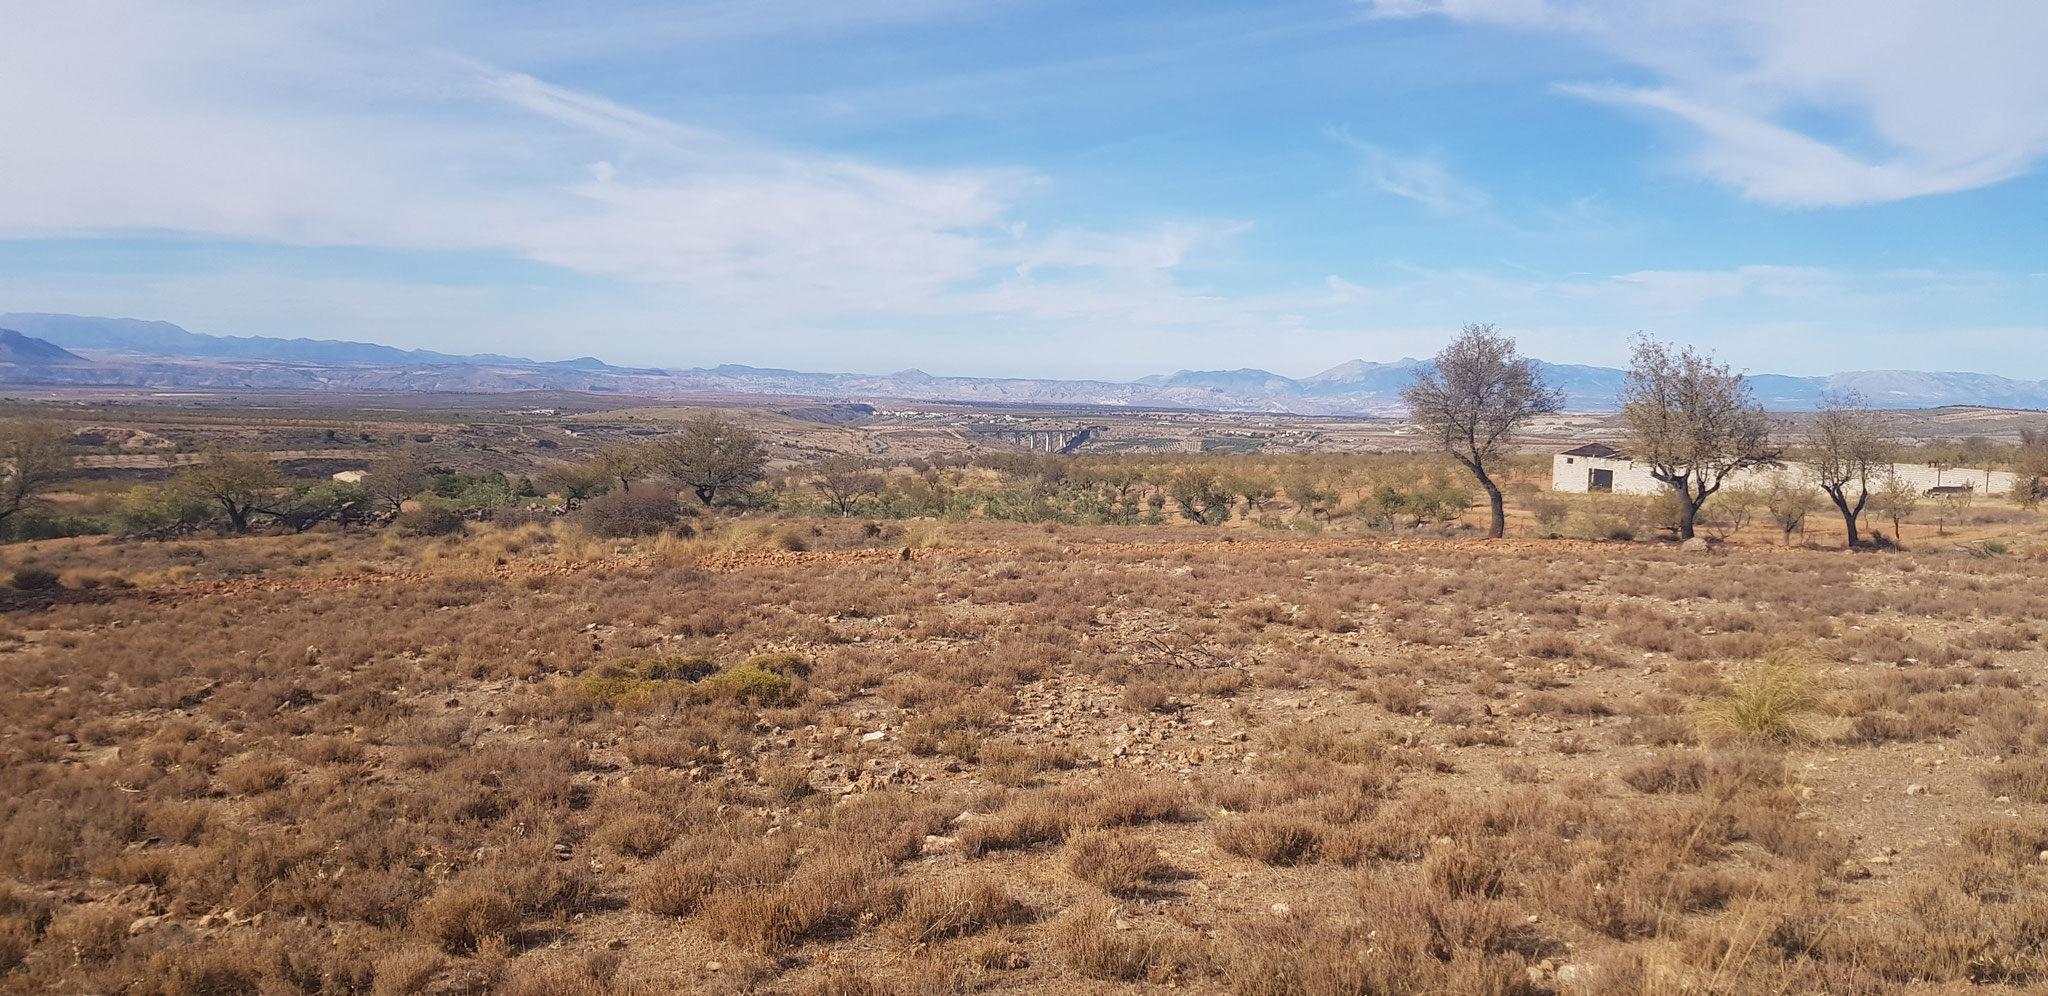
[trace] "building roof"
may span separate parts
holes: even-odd
[[[1598,443],[1590,443],[1564,452],[1560,455],[1595,458],[1622,458],[1620,451],[1604,444]]]

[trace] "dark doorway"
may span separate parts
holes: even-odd
[[[1613,488],[1613,471],[1606,469],[1590,469],[1589,474],[1589,491],[1600,492],[1611,492]]]

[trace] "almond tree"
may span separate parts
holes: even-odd
[[[1888,475],[1893,447],[1882,414],[1871,409],[1859,393],[1827,394],[1806,440],[1812,451],[1812,465],[1819,487],[1827,494],[1844,519],[1849,547],[1859,546],[1858,518]]]
[[[66,449],[67,431],[54,423],[32,420],[9,420],[0,423],[0,476],[0,515],[0,523],[35,504],[72,469],[74,461]]]
[[[1491,512],[1489,537],[1500,538],[1505,532],[1504,497],[1493,476],[1509,454],[1512,434],[1538,416],[1555,413],[1563,408],[1563,392],[1545,385],[1535,360],[1519,356],[1515,344],[1489,324],[1467,324],[1455,340],[1436,356],[1432,366],[1416,369],[1413,381],[1401,391],[1412,421],[1431,436],[1432,442],[1468,469],[1488,495]]]
[[[1751,392],[1743,376],[1688,347],[1679,350],[1647,337],[1638,340],[1620,399],[1623,418],[1630,431],[1631,459],[1648,467],[1652,477],[1674,490],[1680,503],[1679,539],[1693,539],[1699,509],[1735,472],[1750,467],[1776,465],[1778,455],[1769,438],[1768,416]]]
[[[839,516],[851,516],[862,501],[878,497],[886,485],[882,475],[874,470],[870,461],[855,456],[835,454],[822,459],[816,467],[817,475],[812,481],[813,486]]]
[[[758,435],[719,416],[706,414],[690,420],[676,433],[664,438],[660,443],[656,458],[658,468],[694,492],[702,504],[708,506],[721,496],[728,496],[762,479],[766,458],[763,441]]]
[[[176,486],[181,493],[218,506],[235,533],[248,533],[255,514],[275,515],[269,507],[285,484],[281,475],[263,453],[221,451],[214,453],[208,461],[188,468],[177,479]]]

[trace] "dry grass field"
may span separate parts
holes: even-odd
[[[83,536],[14,549],[68,580],[60,588],[0,592],[0,991],[124,993],[1056,993],[1173,990],[1233,994],[2023,992],[2048,986],[2048,664],[2041,550],[1860,553],[1733,543],[1702,553],[1643,543],[1335,538],[1171,528],[783,521],[728,524],[695,539],[596,540],[548,522],[421,540],[364,530],[149,543]]]

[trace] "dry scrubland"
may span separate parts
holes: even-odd
[[[168,993],[512,992],[1063,993],[1164,988],[1234,994],[2037,991],[2048,982],[2048,733],[2041,555],[1881,554],[1743,547],[1698,554],[1639,544],[1332,539],[1227,543],[1216,530],[955,525],[949,535],[841,522],[713,529],[712,539],[598,542],[540,524],[423,541],[360,533],[143,543],[59,540],[34,552],[68,587],[1,594],[0,983],[5,991]]]

